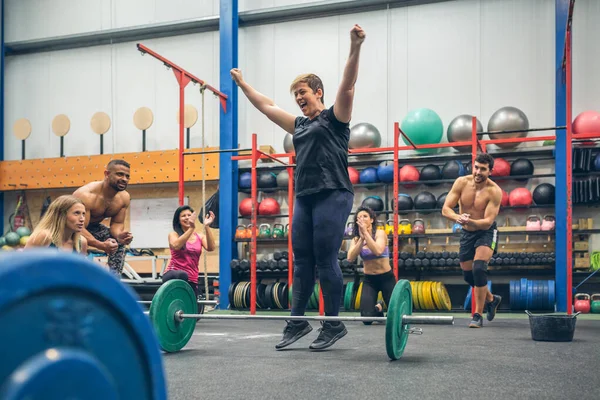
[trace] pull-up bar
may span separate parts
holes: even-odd
[[[208,89],[214,94],[219,97],[220,102],[224,112],[227,113],[226,104],[228,96],[224,94],[174,63],[145,46],[138,43],[137,48],[143,55],[148,54],[162,62],[169,68],[172,68],[180,88],[179,93],[179,98],[180,102],[179,107],[179,186],[178,190],[179,198],[179,204],[183,206],[184,198],[184,102],[184,89],[190,81],[201,86],[201,90]],[[203,175],[206,172],[202,171]]]

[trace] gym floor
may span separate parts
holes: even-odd
[[[348,334],[325,352],[311,352],[307,347],[317,336],[319,322],[311,322],[313,331],[283,351],[275,351],[274,346],[281,338],[284,321],[234,321],[212,320],[199,321],[193,337],[181,352],[164,355],[170,399],[212,398],[243,399],[305,399],[318,398],[341,399],[370,398],[374,399],[427,398],[461,399],[474,398],[507,399],[589,399],[598,397],[598,369],[600,357],[600,315],[579,315],[573,342],[536,342],[531,339],[529,321],[525,314],[499,314],[493,322],[484,321],[483,329],[468,329],[469,314],[456,313],[454,326],[436,326],[420,325],[424,335],[410,335],[403,358],[389,362],[385,349],[385,324],[366,326],[359,322],[347,322]]]

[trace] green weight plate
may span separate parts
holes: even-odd
[[[348,282],[346,286],[345,294],[344,299],[344,308],[347,312],[351,310],[351,302],[353,289],[354,283],[352,282]]]
[[[320,298],[319,293],[320,287],[319,283],[315,283],[315,286],[313,292],[315,305],[315,309],[319,309],[319,302]]]
[[[386,332],[385,336],[386,342],[386,349],[389,359],[396,360],[402,357],[408,338],[409,325],[403,325],[403,316],[408,315],[412,315],[412,294],[410,282],[406,280],[399,280],[395,286],[390,301],[388,308],[386,326]]]
[[[175,313],[180,310],[187,314],[196,314],[198,310],[196,297],[192,288],[186,281],[174,279],[166,282],[159,288],[153,298],[149,312],[150,319],[153,324],[159,340],[160,347],[167,352],[176,352],[182,349],[189,341],[194,331],[196,324],[196,320],[192,319],[186,319],[182,321],[175,320]]]

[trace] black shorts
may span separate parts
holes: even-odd
[[[496,222],[494,222],[490,228],[486,230],[470,231],[462,230],[462,233],[460,241],[459,260],[461,262],[470,261],[474,259],[477,247],[484,246],[490,247],[496,255],[497,251],[497,245],[499,237]]]

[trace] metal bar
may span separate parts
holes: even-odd
[[[198,300],[197,303],[200,304],[210,304],[215,305],[219,303],[218,301],[212,300]],[[151,301],[137,301],[138,303],[143,304],[150,304],[153,302]]]
[[[104,146],[103,135],[104,134],[100,135],[100,153],[101,155],[104,154]]]
[[[184,74],[181,70],[173,68],[173,71],[179,85],[179,175],[178,190],[179,204],[181,207],[184,203],[184,159],[183,155],[184,149],[184,115],[185,93],[185,88],[190,81],[190,78]]]
[[[60,157],[64,157],[64,136],[60,136]]]
[[[146,150],[146,132],[145,128],[142,132],[142,147],[143,147],[142,151],[145,152]]]
[[[557,136],[539,136],[535,137],[529,137],[515,138],[495,139],[479,140],[480,143],[484,145],[492,144],[505,143],[517,143],[530,142],[550,140],[555,140]]]
[[[600,133],[582,133],[578,134],[572,134],[572,136],[573,140],[577,140],[594,139],[600,139]]]
[[[26,156],[25,158],[26,150],[25,152],[26,141],[24,140],[20,141],[22,142],[22,160],[25,160]]]
[[[191,137],[190,139],[191,131],[191,130],[188,126],[186,129],[186,149],[189,149],[190,147]]]
[[[471,170],[474,171],[475,169],[475,161],[477,154],[477,146],[478,142],[477,131],[477,120],[476,116],[472,116],[472,121],[471,144],[471,158],[472,156],[471,165]],[[476,295],[474,289],[474,287],[470,287],[471,293],[471,317],[473,317],[476,311]]]
[[[183,152],[184,156],[189,155],[199,155],[203,154],[222,153],[229,153],[245,151],[251,151],[251,148],[238,148],[234,149],[229,149],[209,150],[201,151]],[[250,157],[247,159],[251,159],[251,156],[247,156]],[[232,159],[233,161],[233,156]]]
[[[288,321],[292,320],[299,321],[338,321],[342,322],[346,321],[367,322],[386,322],[388,317],[362,317],[340,316],[291,316],[259,315],[249,315],[245,314],[235,315],[203,314],[185,314],[180,311],[175,313],[175,319],[182,320],[187,318],[194,319],[232,320],[283,320]],[[416,324],[439,325],[454,325],[454,316],[424,316],[404,315],[402,318],[402,324]]]
[[[257,150],[259,157],[259,158],[263,158],[261,157],[264,156],[285,166],[288,164],[274,157],[259,150]]]
[[[417,147],[411,139],[402,131],[400,127],[398,127],[398,129],[400,133],[410,144],[413,149],[417,149]],[[396,150],[398,146],[395,146],[395,148]]]
[[[536,128],[517,130],[503,130],[497,131],[483,132],[479,132],[476,134],[480,136],[484,135],[495,134],[493,135],[500,134],[520,133],[529,132],[547,131],[556,130],[561,130],[567,128],[564,126],[556,126],[554,127],[540,128]]]
[[[250,312],[253,316],[256,312],[256,270],[257,236],[257,216],[258,212],[257,207],[258,207],[257,196],[257,173],[256,169],[257,159],[257,135],[255,132],[252,136],[252,154],[251,187],[251,198],[252,206],[251,215],[252,219],[251,238],[251,255],[250,276],[251,280],[250,305]]]
[[[572,275],[573,259],[572,243],[573,239],[572,224],[572,165],[572,70],[572,55],[570,22],[573,3],[571,3],[565,44],[566,50],[566,118],[567,122],[566,135],[566,186],[567,195],[566,200],[566,274],[566,307],[568,316],[572,314]]]
[[[106,45],[193,34],[203,32],[222,32],[223,15],[222,11],[218,16],[201,17],[182,21],[150,24],[133,27],[127,27],[40,39],[26,40],[6,43],[6,55],[16,55]],[[336,1],[329,0],[305,4],[291,5],[247,11],[239,13],[239,26],[253,26],[297,20],[305,20],[317,18],[369,11],[383,10],[420,4],[425,4],[441,2],[450,0],[354,0]],[[236,31],[238,26],[237,2],[235,7]]]
[[[184,76],[189,80],[195,83],[203,86],[208,89],[220,98],[222,108],[226,113],[226,105],[227,95],[224,94],[210,85],[206,84],[206,82],[190,73],[185,70],[147,47],[143,45],[138,43],[136,48],[143,54],[148,54],[162,62],[169,67],[173,68],[173,69],[176,74],[178,73]]]

